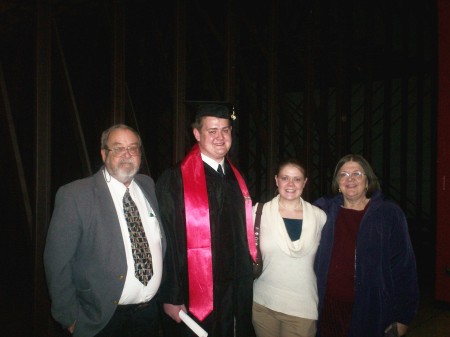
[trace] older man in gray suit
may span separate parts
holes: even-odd
[[[137,132],[126,125],[118,124],[103,132],[101,140],[101,154],[104,164],[100,171],[90,177],[72,182],[60,188],[57,193],[44,254],[44,261],[48,286],[52,302],[52,313],[55,319],[74,336],[86,337],[93,336],[124,337],[159,336],[159,313],[156,298],[161,281],[163,260],[166,245],[164,232],[160,224],[160,218],[153,180],[149,176],[137,174],[141,161],[141,139]]]

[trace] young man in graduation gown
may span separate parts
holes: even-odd
[[[248,337],[254,334],[251,320],[252,310],[252,261],[256,254],[251,207],[252,203],[245,183],[241,175],[226,157],[232,143],[232,129],[230,112],[228,106],[217,104],[203,104],[198,107],[195,121],[192,125],[195,138],[197,142],[181,163],[163,173],[157,183],[157,195],[160,205],[162,223],[168,237],[168,247],[164,269],[164,278],[160,292],[165,314],[165,336],[196,336],[181,322],[179,314],[180,310],[188,313],[211,337]]]

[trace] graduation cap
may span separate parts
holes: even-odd
[[[222,101],[223,102],[217,101],[185,101],[192,109],[195,113],[195,120],[197,121],[203,117],[214,117],[234,120],[237,118],[235,112],[234,107],[230,103]]]

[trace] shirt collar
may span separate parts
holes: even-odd
[[[211,167],[215,170],[217,171],[219,164],[222,165],[223,170],[224,168],[224,159],[219,163],[213,159],[207,156],[202,153],[201,154],[202,160]]]

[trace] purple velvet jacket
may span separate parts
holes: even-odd
[[[378,190],[372,197],[365,214],[361,222],[356,244],[355,255],[355,298],[350,329],[348,337],[383,337],[385,328],[394,322],[398,322],[409,325],[415,316],[418,308],[419,298],[419,293],[415,257],[409,235],[407,222],[403,211],[396,204],[385,199]],[[323,229],[320,244],[316,255],[315,268],[317,276],[319,299],[319,332],[317,336],[320,337],[320,315],[326,290],[328,270],[332,252],[334,233],[334,224],[343,201],[342,194],[328,198],[324,197],[317,200],[314,204],[324,210],[327,215],[327,221]]]

